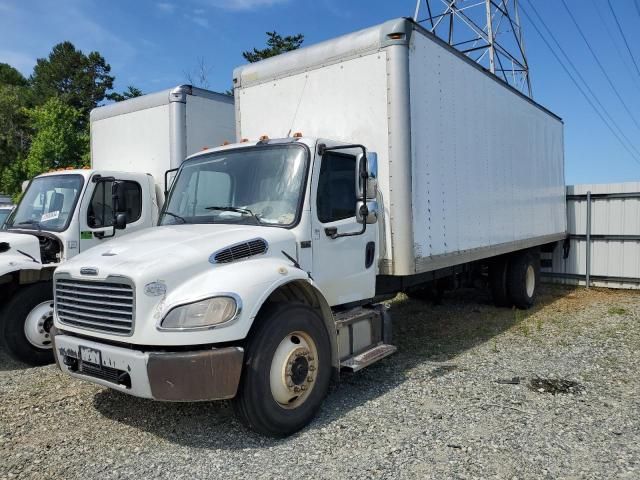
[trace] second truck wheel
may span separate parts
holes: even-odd
[[[513,255],[510,260],[508,272],[507,285],[510,300],[517,308],[524,309],[530,308],[534,303],[540,276],[539,255],[535,251],[527,250]]]
[[[276,437],[289,435],[304,427],[316,414],[328,390],[331,372],[330,341],[322,320],[311,308],[305,305],[282,304],[269,308],[260,315],[260,325],[252,334],[247,345],[244,370],[237,396],[234,400],[234,408],[240,419],[249,427],[261,433]]]
[[[12,358],[33,366],[45,365],[53,362],[52,346],[50,335],[50,330],[53,324],[53,310],[52,287],[51,282],[41,282],[25,286],[17,290],[5,307],[3,314],[2,337],[6,350]]]

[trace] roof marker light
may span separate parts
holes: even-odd
[[[302,138],[303,136],[302,132],[296,132],[293,134],[293,138]]]

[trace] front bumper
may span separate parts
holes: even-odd
[[[148,352],[119,347],[96,342],[57,332],[53,337],[55,359],[61,370],[69,375],[139,397],[163,401],[198,401],[228,399],[236,395],[242,368],[244,352],[241,347],[231,347],[183,352]]]

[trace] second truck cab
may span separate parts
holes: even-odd
[[[0,338],[9,354],[20,361],[34,365],[53,362],[51,336],[53,297],[52,272],[61,264],[77,255],[114,238],[156,225],[165,195],[167,171],[175,171],[187,155],[201,150],[203,146],[219,144],[235,136],[233,98],[185,85],[94,109],[90,119],[92,169],[62,169],[37,176],[28,184],[18,205],[6,220],[4,229],[0,231]]]

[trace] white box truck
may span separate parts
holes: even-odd
[[[165,401],[196,401],[232,398],[237,415],[251,428],[268,435],[287,435],[305,426],[320,408],[331,377],[338,378],[341,369],[356,371],[392,353],[390,316],[379,303],[402,291],[421,292],[441,278],[461,281],[489,270],[496,301],[526,308],[534,301],[539,274],[538,249],[564,238],[566,230],[563,167],[563,125],[559,118],[514,90],[406,18],[400,19],[243,67],[234,72],[237,132],[241,142],[197,154],[182,163],[157,227],[93,249],[58,268],[55,274],[54,352],[59,366],[67,374],[136,396]]]
[[[159,211],[164,201],[165,172],[178,167],[187,155],[235,138],[233,99],[229,96],[187,86],[186,85],[94,109],[90,116],[91,148],[91,168],[50,172],[36,177],[29,183],[18,206],[6,221],[5,230],[0,231],[0,305],[1,337],[7,352],[16,359],[34,365],[53,362],[50,334],[53,302],[52,272],[61,263],[109,239],[156,225]]]

